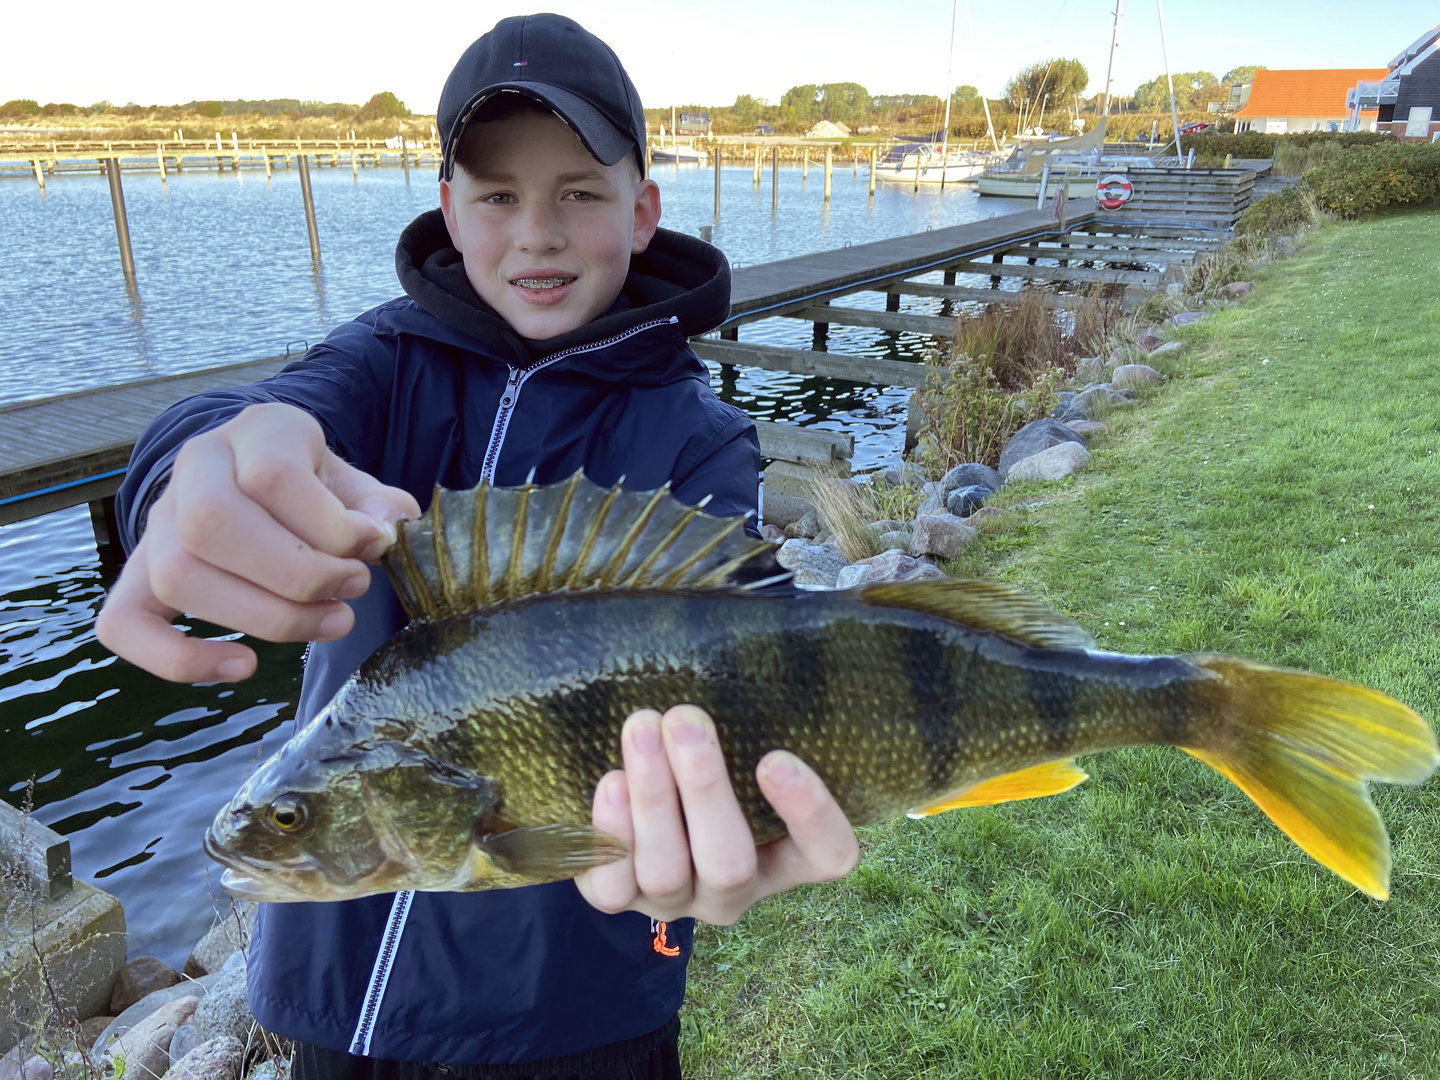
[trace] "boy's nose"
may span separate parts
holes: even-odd
[[[547,205],[537,202],[522,209],[516,237],[516,245],[519,250],[534,253],[558,250],[565,245],[565,238],[558,215]]]

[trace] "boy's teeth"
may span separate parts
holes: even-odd
[[[524,288],[535,289],[552,289],[566,284],[575,279],[562,277],[549,277],[545,278],[522,278],[512,279],[512,283]]]

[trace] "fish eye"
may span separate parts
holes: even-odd
[[[308,811],[304,802],[299,796],[292,794],[285,794],[274,800],[269,807],[269,821],[275,828],[284,833],[293,834],[303,829],[308,821]]]

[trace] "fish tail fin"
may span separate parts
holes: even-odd
[[[1367,793],[1366,780],[1414,785],[1426,780],[1440,760],[1434,733],[1417,713],[1392,698],[1359,685],[1224,656],[1204,655],[1185,658],[1221,679],[1228,689],[1231,723],[1220,725],[1206,745],[1181,745],[1183,749],[1230,779],[1266,813],[1273,822],[1313,858],[1375,899],[1388,898],[1390,854],[1387,832]]]

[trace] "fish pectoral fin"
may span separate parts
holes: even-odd
[[[625,857],[630,852],[619,839],[588,824],[558,823],[539,826],[517,828],[480,837],[474,842],[500,869],[513,874],[549,881],[571,878],[593,867],[604,865]]]
[[[1069,790],[1088,778],[1088,774],[1077,766],[1073,759],[1067,758],[1049,762],[989,779],[963,788],[908,812],[908,817],[915,819],[931,816],[957,808],[981,806],[1053,795]]]

